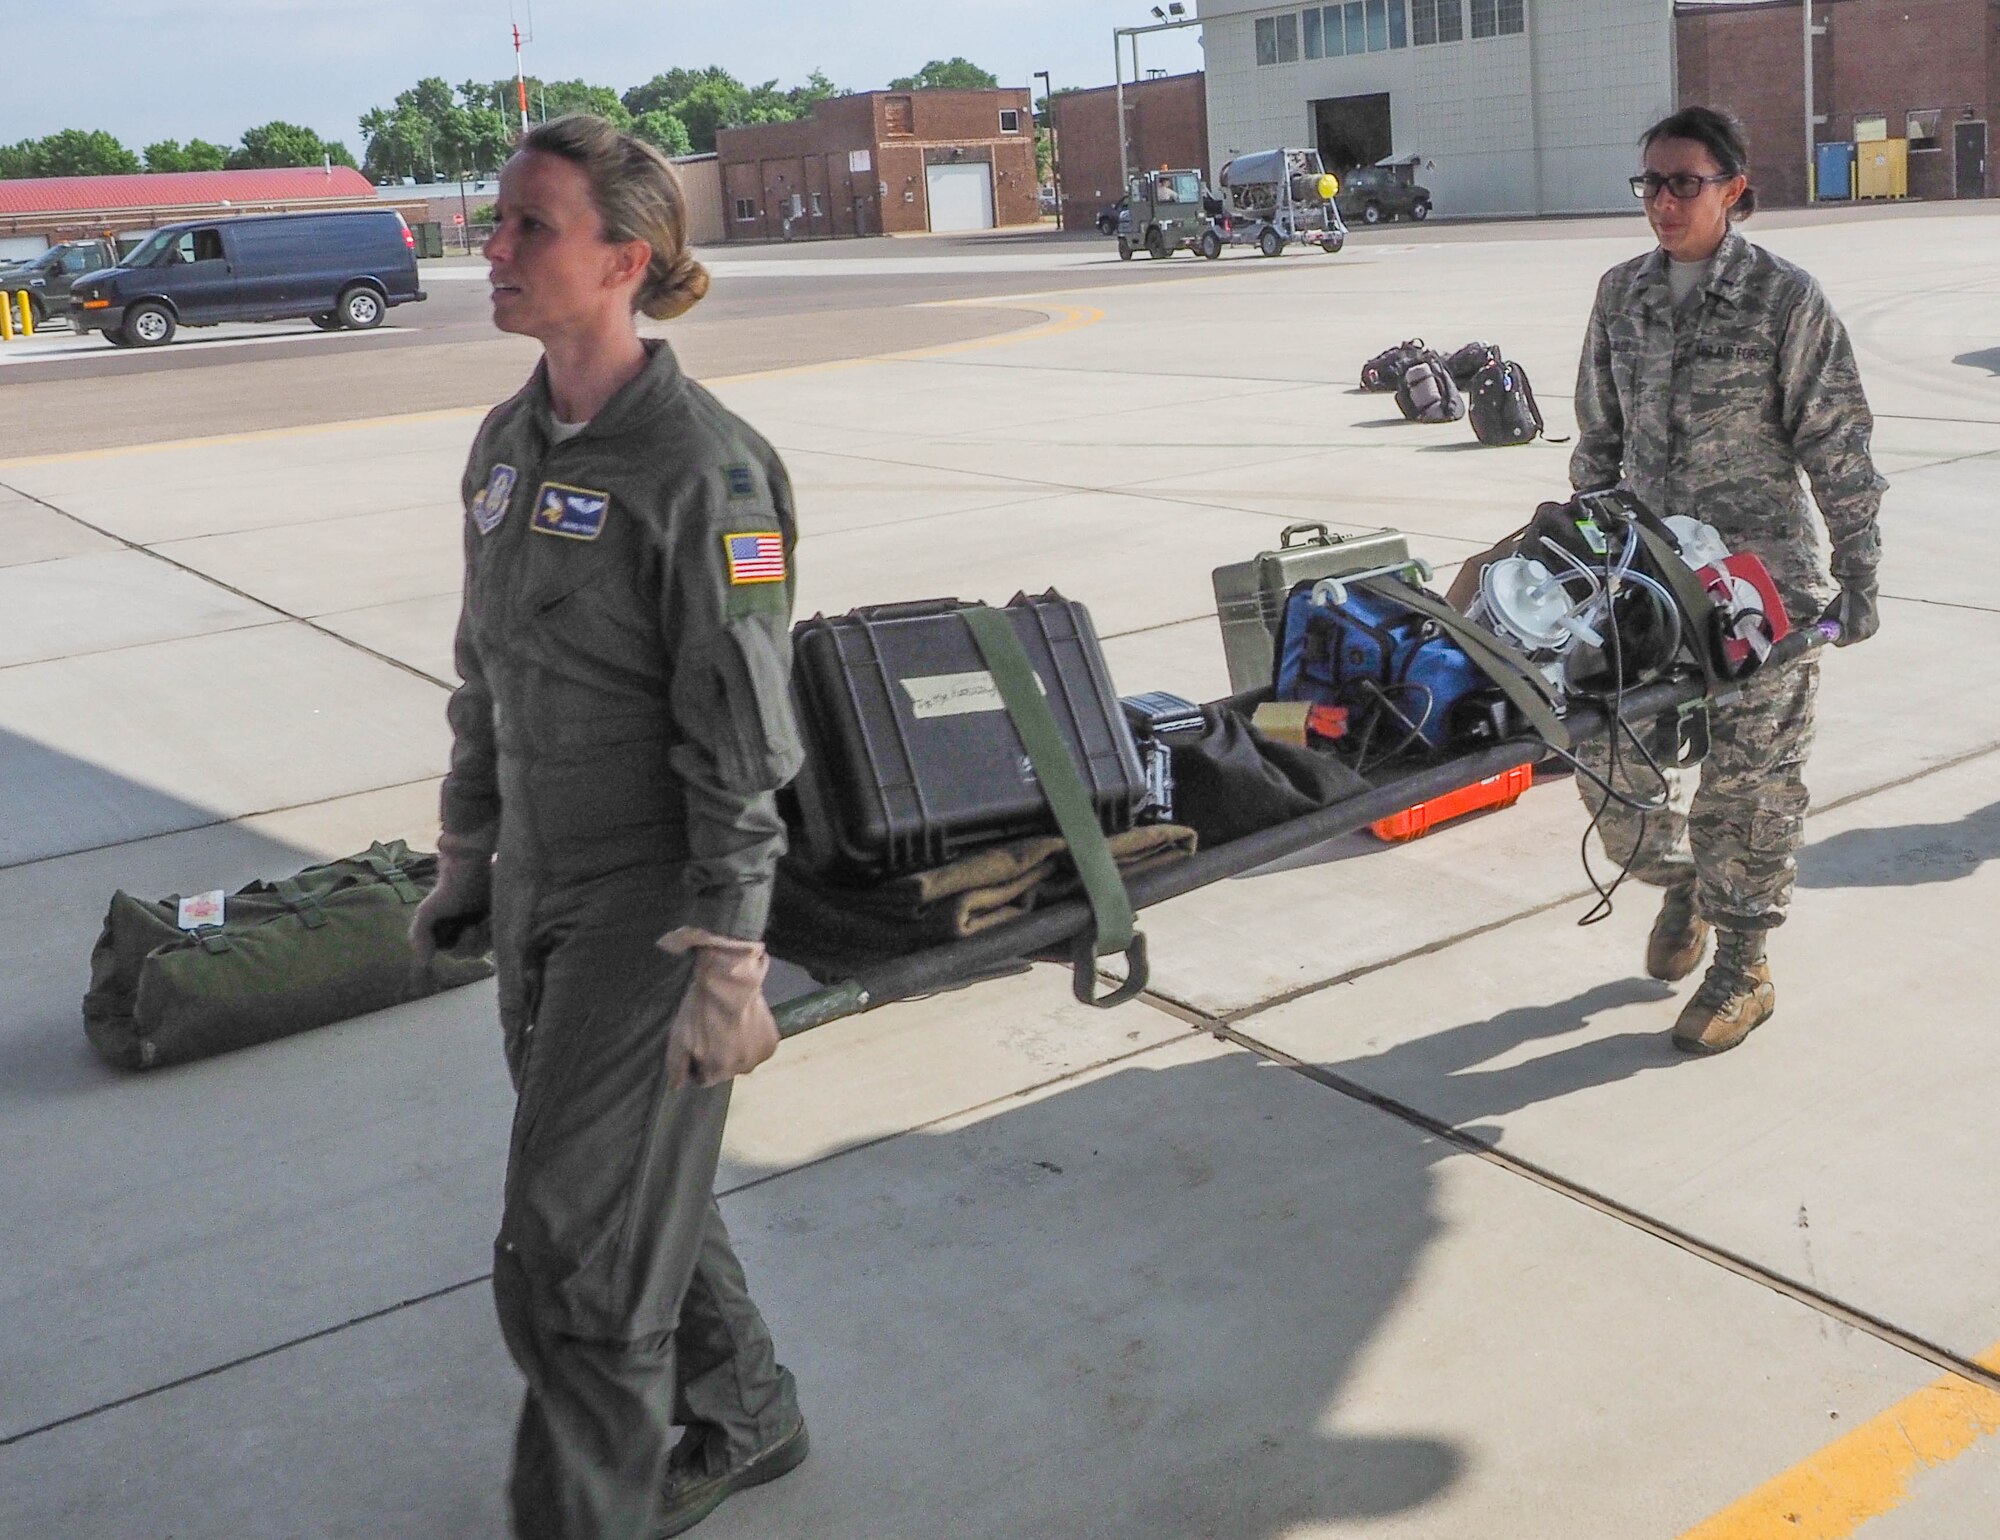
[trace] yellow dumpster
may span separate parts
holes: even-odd
[[[1855,194],[1858,198],[1902,198],[1908,196],[1908,139],[1898,138],[1858,143]]]

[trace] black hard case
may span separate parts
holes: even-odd
[[[795,626],[793,687],[806,742],[806,762],[792,789],[797,852],[813,868],[856,876],[879,876],[933,868],[982,843],[1056,830],[1017,733],[998,697],[957,599],[944,599],[858,610],[841,617],[816,616]],[[1107,835],[1132,827],[1146,788],[1134,743],[1085,608],[1051,591],[1036,597],[1018,596],[1003,610],[1036,673]]]

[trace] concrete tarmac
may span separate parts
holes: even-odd
[[[2000,699],[1980,668],[2000,647],[1993,498],[2000,487],[2000,217],[1984,207],[1759,221],[1750,233],[1817,274],[1853,331],[1890,481],[1882,636],[1828,657],[1801,893],[1773,948],[1780,1012],[1736,1053],[1685,1061],[1664,1040],[1684,993],[1642,978],[1649,894],[1627,888],[1610,922],[1582,930],[1581,807],[1564,784],[1401,848],[1357,837],[1148,912],[1153,991],[1111,1013],[1078,1007],[1055,969],[876,1011],[799,1038],[739,1087],[722,1182],[725,1213],[813,1424],[815,1456],[793,1477],[731,1500],[699,1533],[727,1537],[1494,1537],[1498,1540],[1891,1540],[1987,1534],[2000,1502],[2000,1246],[1980,1219],[2000,1174],[1991,1110]],[[432,841],[462,521],[456,482],[477,415],[533,362],[515,339],[457,338],[288,356],[254,346],[90,380],[0,370],[0,411],[41,424],[90,391],[112,420],[0,469],[0,966],[14,984],[0,1018],[0,1536],[495,1537],[516,1386],[484,1293],[511,1107],[487,985],[178,1070],[123,1075],[90,1054],[76,1013],[107,898],[232,887],[391,836]],[[1353,386],[1362,359],[1401,337],[1496,341],[1529,369],[1556,434],[1596,274],[1644,246],[1630,220],[1396,233],[1343,254],[1092,271],[1086,245],[908,249],[961,304],[896,305],[873,252],[768,253],[785,276],[719,275],[718,290],[799,284],[788,264],[820,261],[823,310],[797,310],[791,354],[747,317],[666,328],[701,373],[784,452],[799,495],[801,613],[946,594],[996,601],[1053,585],[1092,607],[1119,688],[1213,697],[1226,687],[1208,571],[1271,546],[1287,522],[1404,528],[1441,577],[1566,486],[1564,445],[1478,450],[1464,426],[1412,427]]]

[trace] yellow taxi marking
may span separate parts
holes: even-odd
[[[1982,1439],[2000,1431],[2000,1392],[1949,1374],[1918,1391],[1682,1535],[1681,1540],[1846,1540],[1869,1521],[1899,1507],[1909,1498],[1911,1477],[1963,1455]],[[2000,1373],[2000,1343],[1974,1362]]]
[[[490,407],[478,406],[157,442],[0,459],[0,470],[5,470],[107,459],[179,449],[220,447],[325,434],[483,417]],[[925,348],[708,378],[703,383],[716,386],[847,370],[880,363],[933,359],[976,350],[1046,339],[1103,321],[1104,311],[1088,306],[1061,306],[1062,313],[1041,326]]]

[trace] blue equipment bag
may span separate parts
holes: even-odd
[[[1419,745],[1439,751],[1452,743],[1455,709],[1467,696],[1492,689],[1493,680],[1438,622],[1385,592],[1404,584],[1348,585],[1343,604],[1315,603],[1313,582],[1304,582],[1293,588],[1286,601],[1275,684],[1276,698],[1346,707],[1350,720],[1350,736],[1388,756]]]

